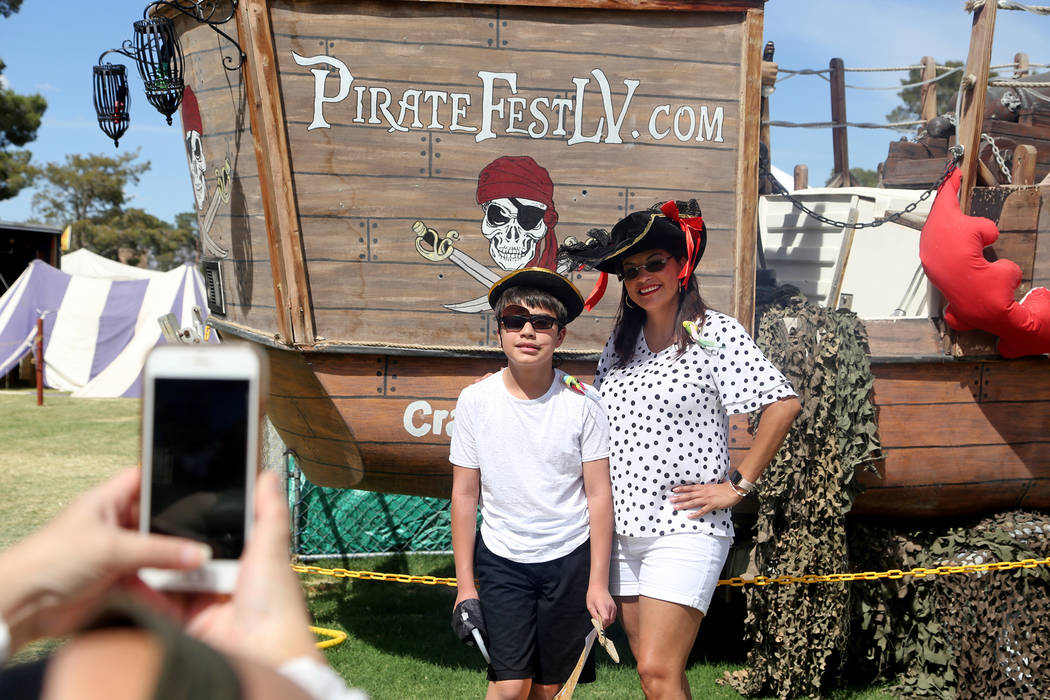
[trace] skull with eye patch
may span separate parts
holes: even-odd
[[[192,89],[188,85],[184,91],[181,112],[187,159],[197,207],[201,211],[205,205],[207,186],[205,178],[207,167],[203,151],[203,144],[202,140],[203,128],[197,99]]]
[[[547,234],[547,225],[545,219],[547,206],[540,202],[524,198],[509,197],[495,199],[482,203],[484,215],[481,225],[483,235],[490,241],[489,253],[500,268],[509,271],[521,269],[534,258],[536,246]]]
[[[203,145],[200,133],[192,130],[186,133],[188,163],[192,181],[195,199],[198,209],[203,209],[205,203],[207,187],[205,177],[207,167],[203,152]]]

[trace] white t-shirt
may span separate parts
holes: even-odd
[[[784,397],[796,395],[785,376],[768,361],[741,325],[728,315],[708,310],[700,334],[703,344],[692,343],[680,358],[675,344],[655,354],[650,351],[641,332],[632,359],[624,368],[613,369],[619,360],[610,337],[599,360],[596,379],[611,425],[610,467],[614,502],[615,529],[618,535],[655,536],[684,531],[733,536],[733,528],[729,509],[718,509],[698,519],[687,519],[688,511],[675,511],[670,499],[674,485],[719,483],[726,477],[730,465],[728,447],[728,414],[750,412]]]
[[[549,391],[536,400],[515,399],[504,385],[504,370],[462,390],[457,403],[450,452],[450,463],[462,467],[480,469],[482,526],[480,531],[488,549],[499,556],[521,563],[547,562],[570,553],[589,538],[589,517],[583,479],[582,463],[609,457],[609,431],[605,413],[593,388],[585,396],[564,385],[564,373],[557,369]]]

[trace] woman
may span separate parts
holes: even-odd
[[[695,200],[685,206],[695,215],[681,216],[678,202],[669,202],[658,210],[631,213],[608,232],[596,230],[588,242],[565,244],[559,253],[575,265],[588,265],[603,274],[587,305],[590,309],[602,294],[608,274],[616,274],[623,283],[617,322],[599,362],[595,382],[605,402],[611,426],[611,465],[616,527],[609,590],[616,597],[646,698],[691,698],[684,667],[733,539],[730,509],[746,496],[782,443],[801,406],[787,380],[764,356],[737,321],[704,305],[693,271],[706,246],[707,234]],[[764,409],[752,447],[731,475],[729,467],[728,414]]]

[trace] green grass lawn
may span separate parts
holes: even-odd
[[[345,630],[349,639],[325,652],[333,667],[353,684],[367,690],[375,700],[482,697],[486,686],[484,663],[478,651],[461,645],[448,626],[455,590],[446,586],[397,583],[307,575],[302,577],[316,626]],[[75,495],[139,460],[139,401],[124,399],[77,399],[48,391],[43,407],[36,407],[34,392],[0,391],[0,532],[0,547],[9,545],[60,511]],[[719,635],[726,627],[713,609],[703,628],[688,671],[695,698],[740,698],[734,690],[715,683],[726,671],[742,668],[740,643],[726,645]],[[609,633],[620,651],[623,662],[617,667],[599,650],[598,682],[577,689],[576,698],[641,698],[632,658],[621,629],[615,625]],[[455,575],[450,555],[391,555],[327,564],[348,569],[449,577]],[[875,687],[838,691],[830,696],[842,700],[883,700],[893,697]],[[32,658],[53,647],[55,642],[42,642],[23,652],[15,660]]]

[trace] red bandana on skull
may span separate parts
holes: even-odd
[[[553,200],[553,183],[547,170],[536,163],[530,156],[501,156],[486,166],[479,175],[477,191],[477,201],[479,205],[500,198],[523,198],[542,203],[547,207],[543,219],[547,227],[546,235],[536,248],[533,258],[527,263],[526,267],[543,267],[556,270],[556,256],[558,244],[554,229],[558,219]]]

